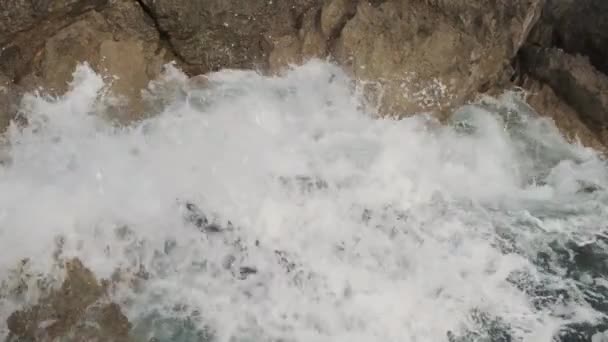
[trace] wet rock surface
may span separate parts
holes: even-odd
[[[313,57],[327,58],[340,64],[362,83],[369,98],[384,115],[402,116],[422,112],[431,112],[443,118],[455,107],[472,100],[480,93],[496,93],[511,87],[513,76],[527,76],[516,78],[515,85],[528,86],[522,80],[530,77],[546,86],[568,107],[569,121],[583,121],[586,128],[579,132],[581,136],[593,131],[593,138],[606,144],[602,127],[606,122],[601,86],[593,91],[589,87],[592,78],[601,79],[607,70],[608,51],[606,22],[607,4],[600,0],[566,1],[544,0],[491,1],[351,0],[243,1],[125,0],[84,0],[46,1],[14,0],[0,4],[0,72],[7,89],[31,90],[41,86],[53,95],[66,91],[76,64],[87,60],[96,71],[110,77],[115,76],[111,91],[119,97],[114,119],[124,122],[136,120],[149,111],[142,101],[141,90],[158,75],[164,63],[173,61],[190,75],[197,75],[224,68],[246,68],[275,73]],[[14,117],[16,99],[8,107],[5,90],[0,96],[0,127],[6,127],[8,119]],[[544,115],[550,115],[551,107],[542,107],[537,100],[533,107]]]
[[[19,89],[9,78],[5,76],[0,73],[0,127],[7,127],[17,111],[19,94]]]
[[[112,341],[127,341],[130,328],[130,324],[118,305],[107,300],[105,285],[99,283],[92,272],[88,269],[76,258],[65,263],[65,278],[60,288],[52,290],[36,304],[15,312],[8,318],[7,323],[10,334],[7,341],[48,341],[52,340],[73,341],[79,340]]]
[[[541,1],[484,2],[454,1],[388,1],[377,6],[364,2],[358,3],[356,15],[345,26],[336,44],[336,56],[341,63],[351,67],[356,78],[378,82],[384,94],[381,102],[385,112],[401,115],[421,112],[448,110],[462,104],[475,94],[486,91],[491,86],[501,82],[508,71],[507,65],[525,39],[541,10]]]
[[[594,132],[585,122],[574,108],[567,103],[547,84],[532,78],[527,78],[523,85],[528,92],[527,97],[527,102],[535,111],[544,116],[550,117],[566,138],[572,142],[579,142],[585,146],[591,147],[600,151],[606,152],[606,146],[601,137]]]
[[[163,47],[160,40],[160,33],[156,30],[153,19],[149,18],[138,3],[130,0],[101,1],[73,1],[63,7],[53,1],[50,12],[41,14],[35,11],[29,14],[38,19],[29,27],[24,24],[22,29],[16,32],[8,31],[0,35],[0,73],[4,73],[10,81],[28,91],[43,88],[42,92],[52,95],[61,95],[67,90],[77,63],[87,62],[97,71],[111,80],[111,91],[118,99],[118,103],[122,103],[120,114],[112,118],[126,123],[142,116],[141,91],[161,70],[162,65],[173,58],[168,50]],[[7,10],[8,16],[17,16],[22,8],[9,6]],[[4,111],[4,117],[14,117],[15,110]]]
[[[97,71],[112,80],[111,91],[121,99],[114,119],[124,122],[140,119],[146,112],[141,91],[158,76],[164,63],[173,61],[190,75],[197,75],[224,68],[252,68],[271,73],[280,73],[291,64],[301,63],[313,57],[327,58],[340,64],[365,85],[370,98],[377,103],[383,114],[399,116],[428,111],[444,117],[452,109],[491,89],[505,89],[517,84],[529,91],[528,103],[540,114],[550,117],[570,140],[604,151],[608,145],[608,4],[605,0],[558,1],[554,0],[475,1],[415,0],[251,0],[247,1],[227,0],[193,1],[181,0],[0,0],[0,131],[16,116],[20,94],[42,87],[47,94],[59,95],[66,91],[76,64],[86,61]],[[104,341],[127,341],[130,325],[118,306],[107,299],[105,288],[79,260],[66,263],[66,279],[62,286],[30,307],[14,312],[7,321],[11,334],[10,341],[83,338]],[[232,225],[218,223],[191,202],[185,205],[187,220],[202,233],[218,235],[230,231]],[[564,328],[563,341],[587,340],[606,326],[574,326]],[[261,270],[235,257],[226,261],[225,267],[239,278],[255,277]],[[489,335],[501,340],[510,340],[497,320],[480,315],[478,319],[495,328]],[[290,182],[292,187],[314,191],[327,185],[314,180]],[[275,252],[289,273],[295,264],[281,251]],[[581,250],[579,255],[596,254],[605,257],[602,252]],[[593,305],[606,312],[605,304],[597,300]],[[243,247],[235,243],[235,251]]]
[[[517,66],[523,68],[523,73],[541,83],[545,94],[549,93],[569,108],[559,105],[559,109],[554,106],[555,101],[542,101],[532,100],[531,104],[541,115],[558,116],[565,121],[556,120],[559,126],[569,126],[564,135],[571,136],[573,127],[567,122],[579,121],[583,124],[577,134],[585,144],[594,147],[598,146],[590,140],[607,144],[605,127],[607,122],[606,109],[606,74],[608,70],[608,23],[605,19],[608,12],[608,2],[595,0],[567,1],[546,0],[541,17],[515,60]],[[538,83],[526,81],[518,83],[533,93],[538,89]]]
[[[31,89],[39,85],[58,93],[65,91],[76,62],[88,61],[96,70],[118,76],[113,86],[114,91],[130,100],[128,118],[140,114],[139,91],[156,76],[162,63],[173,60],[192,76],[223,68],[254,68],[262,71],[279,72],[292,63],[301,63],[312,57],[329,58],[346,67],[357,79],[369,83],[368,91],[384,113],[401,116],[422,111],[444,112],[509,77],[507,67],[539,16],[542,0],[520,0],[508,3],[498,2],[483,3],[405,0],[379,1],[341,0],[255,1],[217,1],[197,2],[178,0],[90,0],[61,2],[41,9],[24,1],[5,5],[12,18],[22,18],[18,29],[11,29],[0,37],[2,52],[0,70],[15,82]]]
[[[580,55],[571,55],[555,48],[542,48],[529,46],[521,50],[522,61],[527,74],[547,85],[554,94],[577,113],[575,117],[584,124],[584,129],[579,131],[579,135],[590,136],[585,139],[596,139],[606,146],[608,142],[608,77],[590,64],[589,59]],[[556,109],[549,107],[545,108],[536,102],[539,111],[548,112]],[[584,131],[589,131],[594,133],[590,135]],[[574,117],[570,113],[567,117]]]

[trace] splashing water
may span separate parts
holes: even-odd
[[[23,110],[31,125],[23,129],[12,127],[7,134],[6,162],[0,168],[0,280],[10,280],[10,270],[24,258],[31,258],[33,271],[51,275],[57,237],[62,237],[62,255],[78,257],[101,278],[109,278],[118,269],[145,269],[147,279],[137,291],[125,285],[113,295],[134,324],[133,336],[155,337],[161,341],[550,341],[554,338],[570,342],[605,330],[608,298],[608,173],[605,163],[593,151],[565,142],[551,123],[532,115],[514,94],[457,110],[450,125],[437,125],[421,116],[400,120],[378,119],[368,113],[351,81],[337,67],[314,60],[279,77],[264,77],[253,72],[226,70],[209,75],[209,86],[177,93],[165,84],[183,84],[188,78],[171,67],[150,92],[153,99],[165,98],[161,113],[131,127],[114,127],[103,120],[105,83],[85,65],[77,69],[71,91],[57,99],[31,95],[24,100]],[[3,321],[19,305],[0,295],[0,317]],[[0,322],[0,336],[7,333]]]

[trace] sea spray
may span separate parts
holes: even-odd
[[[109,95],[102,79],[84,64],[76,70],[71,90],[59,98],[27,96],[21,112],[31,124],[23,129],[13,125],[7,134],[9,160],[0,169],[0,279],[10,282],[12,269],[27,257],[31,274],[52,275],[58,237],[61,241],[61,258],[77,257],[100,278],[110,279],[117,269],[144,270],[146,280],[136,289],[120,283],[112,295],[134,325],[134,338],[193,336],[220,341],[551,341],[554,336],[598,333],[607,314],[606,225],[608,213],[608,173],[604,161],[593,151],[565,141],[551,122],[528,111],[516,94],[507,94],[494,102],[460,108],[449,125],[433,125],[421,115],[399,120],[376,118],[364,103],[352,81],[337,66],[313,60],[280,76],[266,77],[251,71],[225,70],[208,75],[207,85],[194,90],[179,86],[188,79],[170,66],[166,76],[174,85],[156,84],[148,95],[160,100],[153,116],[128,127],[117,127],[102,120]],[[4,318],[17,308],[35,300],[35,293],[17,301],[5,292],[1,295],[0,318]],[[172,336],[169,329],[156,329],[164,323],[179,329]]]

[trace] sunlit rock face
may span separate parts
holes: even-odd
[[[271,67],[276,68],[283,63],[291,63],[305,60],[310,56],[328,56],[347,68],[357,79],[369,83],[369,89],[384,114],[400,116],[424,112],[439,112],[453,108],[496,85],[507,82],[510,76],[509,63],[525,40],[541,13],[543,1],[480,2],[462,1],[383,1],[377,2],[334,0],[312,9],[303,16],[302,27],[297,34],[279,38],[271,56]]]

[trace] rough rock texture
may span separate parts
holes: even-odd
[[[77,62],[88,61],[93,68],[107,76],[114,75],[112,91],[126,100],[118,118],[124,122],[141,117],[145,111],[141,102],[141,89],[158,75],[163,63],[173,60],[191,76],[223,68],[252,68],[274,73],[313,57],[328,58],[342,65],[361,81],[373,101],[377,102],[382,113],[399,116],[420,112],[449,113],[451,109],[485,92],[498,92],[510,86],[513,73],[518,70],[521,81],[528,76],[552,88],[542,92],[553,94],[577,114],[598,139],[602,140],[605,121],[601,96],[586,86],[571,86],[579,73],[598,75],[608,70],[608,19],[608,2],[601,0],[331,0],[68,0],[8,0],[0,2],[0,76],[3,87],[0,93],[0,130],[14,114],[16,93],[42,86],[53,95],[64,92]],[[588,71],[581,59],[558,67],[536,67],[544,64],[529,54],[535,47],[563,49],[567,54],[587,56],[595,71]]]
[[[54,1],[42,0],[7,0],[0,2],[0,71],[12,79],[24,73],[28,67],[28,63],[47,38],[62,27],[76,20],[80,14],[94,9],[98,9],[107,4],[108,0],[58,0]]]
[[[591,130],[579,116],[576,110],[563,101],[553,90],[550,86],[537,80],[528,77],[524,82],[524,86],[528,91],[527,102],[539,115],[550,117],[566,138],[572,142],[579,142],[583,145],[593,148],[604,153],[608,152],[608,150],[597,135]]]
[[[38,84],[44,84],[47,90],[57,93],[62,93],[67,89],[67,85],[77,64],[86,60],[95,70],[109,76],[117,76],[112,82],[112,89],[116,96],[124,96],[130,103],[130,117],[136,117],[141,111],[140,92],[160,71],[165,61],[165,51],[158,46],[158,33],[153,26],[145,25],[145,13],[136,3],[122,1],[102,12],[92,11],[84,15],[76,22],[62,29],[46,41],[44,46],[31,63],[33,72],[23,78],[21,82],[31,87]],[[113,21],[124,25],[121,27],[112,23]]]
[[[566,104],[577,112],[577,116],[594,135],[604,144],[608,144],[608,77],[600,72],[591,65],[586,57],[570,55],[556,48],[541,48],[529,46],[523,49],[521,53],[521,60],[526,73],[549,86],[556,95]],[[548,110],[539,107],[541,112]]]
[[[563,49],[568,53],[588,56],[592,64],[603,73],[608,73],[608,22],[607,18],[608,12],[608,2],[604,0],[547,0],[540,22],[535,28],[531,36],[530,43],[546,47],[555,47]]]
[[[234,68],[266,68],[268,54],[272,48],[271,43],[275,36],[280,36],[294,32],[298,24],[299,16],[308,8],[320,2],[319,0],[251,0],[247,1],[231,0],[197,1],[171,0],[140,0],[156,20],[159,28],[167,38],[176,53],[191,73],[201,73],[225,67]]]
[[[425,111],[438,111],[448,109],[463,103],[479,91],[483,92],[495,84],[509,79],[510,73],[508,66],[540,15],[544,1],[537,0],[497,1],[482,2],[472,1],[431,1],[409,0],[377,1],[327,0],[321,8],[314,7],[304,14],[298,33],[277,38],[270,60],[270,68],[275,69],[290,63],[297,63],[312,56],[323,57],[330,55],[341,64],[347,67],[357,79],[370,82],[371,87],[382,91],[375,94],[383,112],[388,114],[405,115]]]
[[[605,152],[608,145],[608,105],[606,76],[608,68],[608,2],[601,0],[547,0],[540,19],[532,31],[526,43],[515,60],[515,64],[519,71],[520,78],[518,84],[531,92],[530,103],[539,114],[553,117],[566,136],[571,137],[575,133],[584,144]],[[602,149],[598,145],[598,141],[603,144]],[[574,121],[579,124],[571,125]]]
[[[358,3],[356,15],[345,26],[336,44],[336,57],[342,64],[350,66],[357,78],[380,82],[383,86],[385,111],[403,114],[452,108],[462,103],[478,92],[484,92],[491,86],[504,80],[510,59],[514,56],[540,14],[542,1],[492,1],[482,2],[460,1],[432,1],[402,0],[385,2],[377,6],[364,2]]]
[[[18,96],[19,96],[17,87],[9,78],[5,76],[0,73],[0,129],[3,127],[7,127],[11,118],[11,114],[16,112]]]
[[[105,296],[104,286],[100,285],[90,270],[86,269],[78,259],[72,259],[65,264],[66,276],[61,288],[51,291],[49,295],[39,301],[39,303],[23,310],[14,312],[7,320],[7,324],[10,331],[8,341],[24,340],[29,341],[44,341],[57,339],[75,341],[100,341],[114,342],[127,341],[130,328],[130,324],[117,305],[109,302]]]
[[[25,26],[22,30],[10,35],[5,34],[0,37],[0,41],[7,41],[0,59],[0,72],[4,72],[11,80],[29,90],[42,86],[46,92],[53,94],[61,94],[67,89],[76,65],[82,62],[87,62],[97,71],[109,77],[114,76],[111,89],[114,95],[124,99],[126,109],[118,119],[125,121],[138,118],[141,114],[141,89],[145,87],[149,81],[158,75],[163,64],[174,58],[161,44],[160,34],[155,27],[154,22],[137,2],[130,0],[90,1],[65,1],[54,4],[60,8],[53,11],[49,8],[46,18],[39,19],[34,27]],[[18,16],[20,7],[9,7],[9,13]],[[39,14],[35,11],[30,15],[35,17]]]
[[[3,42],[9,36],[18,32],[27,30],[40,23],[46,20],[53,19],[59,19],[64,17],[81,13],[88,9],[105,4],[108,0],[65,0],[43,1],[21,0],[7,0],[0,3],[0,30],[3,34],[0,37],[0,42]]]

